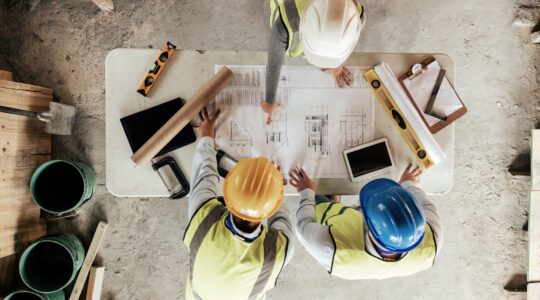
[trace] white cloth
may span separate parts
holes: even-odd
[[[192,189],[188,205],[188,215],[190,220],[199,208],[205,203],[210,200],[218,197],[218,185],[220,177],[217,171],[216,151],[214,148],[214,140],[209,137],[202,137],[198,143],[196,152],[193,161],[193,169],[191,185]],[[289,263],[294,254],[292,226],[291,216],[288,210],[282,205],[276,214],[273,215],[268,221],[268,227],[274,229],[283,233],[288,240],[287,252],[285,259],[285,264]],[[251,234],[244,236],[249,239]]]
[[[315,199],[315,192],[310,189],[305,189],[300,192],[300,198],[299,207],[297,213],[296,233],[300,242],[313,257],[330,273],[335,247],[332,238],[329,232],[329,226],[322,225],[316,222]],[[443,244],[443,233],[441,221],[438,211],[435,205],[419,187],[413,181],[406,181],[401,185],[414,195],[416,199],[420,201],[426,217],[426,221],[432,229],[436,246],[436,255],[438,256]],[[365,232],[365,246],[367,252],[376,257],[382,259],[382,258]]]

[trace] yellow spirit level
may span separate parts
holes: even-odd
[[[153,69],[149,70],[145,79],[141,82],[137,91],[139,93],[146,97],[149,93],[155,84],[159,76],[164,69],[167,64],[170,60],[176,48],[177,47],[168,41],[162,49],[160,54],[156,60]]]
[[[440,147],[429,130],[423,122],[405,93],[402,89],[397,79],[387,64],[383,62],[377,65],[365,73],[364,77],[370,85],[382,106],[392,119],[408,145],[423,168],[427,169],[438,163],[447,157]]]

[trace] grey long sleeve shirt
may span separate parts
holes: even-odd
[[[217,167],[216,152],[214,148],[214,140],[209,137],[203,137],[199,140],[193,163],[193,169],[191,187],[192,187],[191,194],[189,198],[188,209],[188,215],[190,220],[200,206],[210,200],[218,197],[218,191],[219,175],[217,171]],[[287,254],[286,252],[285,264],[288,264],[294,254],[292,224],[291,217],[289,211],[282,205],[276,214],[273,215],[268,221],[268,227],[281,232],[288,238]]]
[[[289,37],[288,32],[280,16],[272,28],[268,48],[268,62],[266,70],[265,92],[266,102],[271,104],[276,102],[276,97],[282,66],[284,62],[285,54],[288,44],[288,39]]]
[[[310,189],[305,189],[300,192],[301,198],[297,214],[296,232],[299,240],[309,253],[330,273],[333,256],[335,251],[335,246],[329,231],[329,226],[322,225],[316,222],[315,199],[315,192]],[[441,220],[436,207],[432,201],[428,198],[424,191],[419,188],[414,182],[406,181],[401,185],[410,192],[420,201],[426,217],[426,221],[432,229],[436,246],[436,255],[437,257],[443,245],[443,233]],[[375,257],[382,258],[373,245],[366,232],[365,241],[366,251]]]

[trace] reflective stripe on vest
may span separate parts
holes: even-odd
[[[303,53],[303,49],[298,32],[299,31],[300,19],[306,7],[311,0],[269,0],[270,8],[270,14],[269,18],[271,29],[280,16],[288,32],[288,45],[286,50],[286,54],[291,57],[297,57]],[[357,5],[358,11],[361,19],[363,20],[364,16],[364,11],[360,0],[353,0]]]
[[[334,254],[330,274],[346,279],[383,279],[393,277],[407,276],[429,268],[433,265],[436,252],[436,247],[432,231],[428,224],[422,243],[415,249],[407,253],[400,259],[396,261],[387,261],[373,256],[366,251],[364,242],[366,230],[364,223],[363,216],[358,210],[341,205],[343,204],[322,203],[316,206],[317,222],[321,224],[330,226],[330,232],[336,248]]]
[[[265,227],[259,237],[251,243],[245,242],[234,236],[225,225],[225,219],[229,214],[225,207],[215,199],[213,199],[202,205],[200,209],[195,213],[186,230],[183,242],[190,248],[190,271],[186,285],[186,299],[259,299],[264,298],[264,292],[274,287],[277,278],[285,262],[286,250],[288,241],[282,233]]]

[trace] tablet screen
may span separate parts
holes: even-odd
[[[386,146],[386,144],[383,140],[382,142],[354,151],[350,152],[346,154],[348,162],[352,171],[353,177],[357,177],[379,170],[392,166],[391,157],[390,159],[389,153]]]

